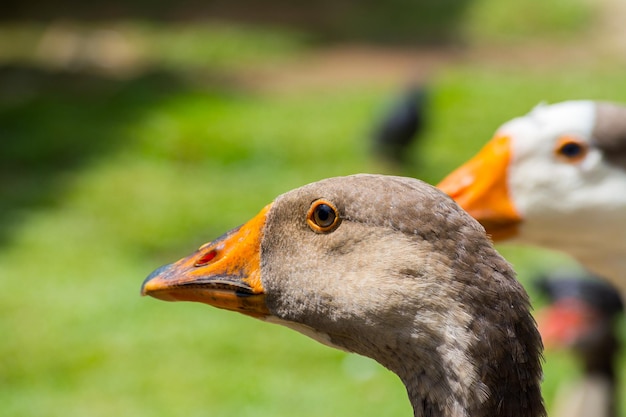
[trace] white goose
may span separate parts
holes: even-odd
[[[246,224],[205,245],[190,256],[156,270],[144,282],[141,293],[165,300],[182,300],[202,302],[293,328],[325,344],[371,357],[397,374],[406,386],[416,417],[533,417],[546,416],[540,392],[541,364],[541,341],[529,309],[528,297],[507,262],[496,252],[481,226],[440,191],[416,179],[370,175],[358,175],[315,182],[280,196]]]
[[[540,105],[525,116],[511,120],[500,127],[491,141],[474,157],[443,180],[438,187],[450,195],[473,216],[480,221],[495,241],[507,240],[538,245],[566,252],[596,274],[609,280],[626,297],[626,108],[612,103],[588,101],[570,101],[551,105]]]

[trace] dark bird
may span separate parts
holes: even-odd
[[[615,329],[616,320],[623,312],[623,305],[619,294],[616,289],[609,284],[594,277],[565,273],[556,273],[536,280],[536,287],[549,300],[549,305],[538,312],[539,328],[547,348],[570,348],[582,366],[583,374],[580,379],[568,382],[559,390],[551,413],[551,417],[615,417],[617,404],[617,377],[616,364],[621,348],[621,343]]]
[[[511,120],[500,127],[493,138],[476,156],[452,173],[438,185],[474,217],[479,220],[496,242],[506,240],[543,246],[569,254],[595,275],[605,278],[626,297],[626,107],[608,102],[582,101],[568,101],[556,104],[538,106],[527,115]]]
[[[395,163],[401,164],[406,162],[408,149],[423,130],[426,123],[428,100],[428,92],[425,86],[412,86],[401,94],[394,102],[380,120],[373,133],[374,151],[379,155]]]
[[[440,191],[416,179],[365,174],[319,181],[281,195],[247,223],[204,245],[188,257],[158,269],[143,282],[142,294],[165,300],[201,302],[292,328],[327,345],[373,358],[398,375],[405,385],[416,416],[529,417],[546,416],[540,391],[542,343],[529,307],[529,298],[508,263],[496,252],[481,226]]]

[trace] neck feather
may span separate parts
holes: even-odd
[[[423,311],[417,319],[421,324],[418,330],[394,342],[392,352],[382,351],[380,355],[371,355],[398,375],[406,386],[416,417],[538,417],[546,415],[540,390],[542,344],[524,291],[518,293],[517,289],[503,296],[486,297],[483,288],[481,302],[472,304],[475,311],[467,313],[468,305],[462,302],[452,304],[449,310],[437,313],[438,317],[425,318]],[[522,289],[516,281],[513,285]]]
[[[425,364],[418,368],[407,367],[407,357],[402,362],[387,366],[399,376],[405,385],[416,417],[535,417],[546,416],[540,390],[540,355],[536,348],[523,345],[512,340],[507,349],[497,350],[487,339],[476,343],[457,360],[453,360],[446,347],[433,352],[417,352],[418,359],[412,362]]]

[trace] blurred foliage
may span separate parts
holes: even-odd
[[[117,71],[136,73],[142,70],[154,68],[184,71],[199,67],[211,72],[245,68],[253,63],[266,65],[278,59],[290,58],[311,42],[305,33],[276,28],[264,29],[242,25],[227,25],[216,22],[194,24],[190,23],[177,23],[162,25],[147,21],[126,21],[95,23],[60,21],[50,23],[10,23],[0,26],[0,62],[36,65],[55,70],[107,70],[109,66],[115,66]]]
[[[215,20],[229,22],[242,22],[272,27],[280,26],[298,30],[305,30],[321,40],[364,40],[385,42],[440,43],[456,36],[456,29],[470,0],[390,0],[385,2],[348,0],[337,1],[325,0],[314,2],[279,0],[264,2],[262,6],[252,0],[225,1],[215,0],[206,1],[188,0],[175,2],[136,0],[132,1],[100,1],[85,3],[72,0],[58,0],[53,3],[38,0],[20,1],[10,0],[4,6],[0,20],[17,21],[40,21],[69,20],[98,21],[147,19],[164,22]]]
[[[164,74],[146,74],[127,83],[120,83],[114,80],[94,76],[45,72],[31,68],[15,67],[0,68],[0,83],[3,93],[0,99],[0,212],[0,244],[23,217],[22,209],[32,206],[56,203],[62,195],[62,188],[56,178],[64,178],[72,171],[84,167],[108,152],[127,142],[120,129],[134,122],[145,109],[156,102],[177,85],[176,81]]]
[[[518,0],[503,2],[488,0],[474,0],[468,9],[467,18],[464,22],[464,32],[468,38],[475,42],[499,43],[515,41],[520,42],[528,42],[529,40],[544,41],[548,38],[558,38],[565,39],[576,33],[579,37],[590,28],[596,17],[597,7],[587,0]]]

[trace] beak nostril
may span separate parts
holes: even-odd
[[[218,252],[214,249],[205,253],[199,258],[197,260],[194,265],[195,267],[203,266],[209,263],[216,257],[217,253]]]

